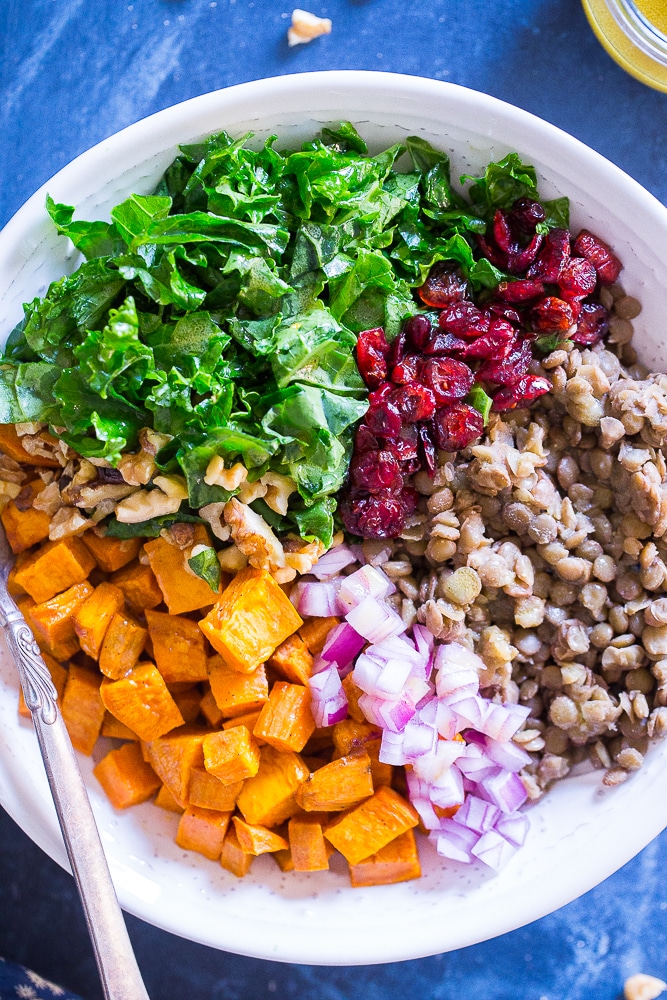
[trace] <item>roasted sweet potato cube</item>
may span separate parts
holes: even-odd
[[[25,449],[17,432],[14,424],[0,424],[0,450],[17,462],[30,464],[32,466],[44,468],[60,468],[60,463],[54,458],[44,455],[30,453]],[[45,430],[39,432],[39,437],[47,444],[56,448],[58,444],[57,440]]]
[[[188,794],[191,772],[194,766],[203,767],[203,759],[202,742],[208,731],[200,727],[185,726],[153,741],[141,743],[144,757],[151,765],[163,782],[170,790],[179,804],[184,807],[188,805]]]
[[[76,664],[70,664],[67,681],[63,695],[61,710],[73,747],[86,755],[91,755],[95,744],[100,734],[105,712],[100,695],[101,678],[99,674]]]
[[[101,647],[111,620],[124,605],[124,595],[119,588],[108,582],[101,582],[84,602],[78,607],[73,616],[74,629],[82,649],[94,659],[98,659]]]
[[[238,726],[243,725],[252,733],[260,714],[260,710],[256,710],[226,720],[222,722],[222,729],[225,730]],[[260,738],[252,736],[258,746],[264,745],[264,741]]]
[[[259,747],[248,729],[242,725],[208,735],[203,741],[204,763],[206,770],[224,784],[229,785],[255,775],[259,768],[260,755]]]
[[[263,570],[248,567],[237,574],[223,592],[221,597],[206,617],[199,623],[202,630],[228,667],[243,673],[251,673],[271,656],[278,645],[294,632],[302,624],[302,620],[285,594],[269,573]]]
[[[349,866],[351,886],[362,887],[397,883],[419,878],[422,874],[415,835],[412,828],[397,837],[375,853],[358,863]]]
[[[44,485],[40,478],[23,486],[19,495],[5,506],[0,515],[12,551],[17,554],[48,538],[50,526],[50,517],[46,512],[32,507],[32,500],[43,490]]]
[[[419,821],[418,814],[411,804],[391,788],[382,786],[369,798],[360,804],[342,813],[328,824],[324,832],[325,836],[350,864],[355,865],[379,850],[402,833],[417,826]]]
[[[210,725],[216,727],[223,721],[223,715],[216,703],[212,692],[209,687],[201,699],[200,706],[200,711],[203,716]]]
[[[222,867],[239,878],[245,876],[248,872],[254,859],[255,855],[243,851],[239,843],[234,825],[230,824],[225,837],[220,858],[220,863]]]
[[[8,575],[7,588],[10,595],[15,599],[18,597],[24,597],[32,601],[21,586],[16,583],[16,574],[27,561],[31,559],[32,553],[25,551],[17,555]]]
[[[246,823],[241,817],[235,816],[232,819],[241,849],[245,852],[256,856],[265,853],[271,853],[278,850],[284,850],[288,848],[288,843],[286,839],[274,831],[262,825],[253,825]]]
[[[237,799],[244,782],[240,781],[225,785],[200,765],[191,767],[188,792],[188,800],[190,804],[205,808],[216,809],[222,811],[233,811]]]
[[[14,578],[16,583],[38,603],[42,603],[73,586],[86,580],[90,572],[95,566],[95,560],[80,538],[73,536],[45,544],[27,559],[16,573]]]
[[[142,543],[141,538],[132,538],[124,539],[103,535],[98,535],[95,529],[88,531],[82,536],[82,540],[93,556],[99,568],[105,572],[110,573],[115,572],[134,560],[138,556]]]
[[[306,621],[299,629],[299,634],[310,652],[314,656],[319,654],[322,650],[329,633],[336,625],[340,624],[341,619],[334,616],[323,618],[313,618]]]
[[[227,666],[219,655],[210,658],[208,662],[209,681],[212,695],[223,717],[230,718],[256,710],[261,708],[268,699],[269,695],[268,683],[264,666],[260,665],[257,669],[250,673],[241,673]]]
[[[168,684],[176,682],[190,681],[194,683],[208,679],[206,641],[196,622],[184,617],[146,609],[145,614],[155,662],[158,669]]]
[[[294,872],[294,864],[292,858],[291,851],[289,849],[272,852],[270,856],[276,863],[283,873]]]
[[[99,666],[102,673],[112,679],[120,678],[137,664],[146,644],[147,630],[122,609],[113,615],[106,631],[99,655]]]
[[[260,766],[256,775],[245,780],[237,801],[237,805],[246,822],[271,827],[283,822],[299,811],[294,794],[301,783],[307,779],[309,772],[306,766],[298,754],[291,751],[280,751],[269,745],[260,748]]]
[[[307,687],[283,682],[276,682],[271,689],[268,702],[263,706],[253,732],[258,737],[280,750],[301,751],[316,728],[310,707],[310,692]]]
[[[213,591],[207,583],[196,575],[187,567],[186,552],[160,536],[144,544],[144,548],[170,614],[175,615],[202,609],[214,604],[220,594]]]
[[[371,771],[374,787],[377,788],[381,785],[391,785],[393,773],[392,765],[379,761],[379,757],[382,735],[382,729],[363,720],[347,719],[333,726],[332,739],[335,750],[334,757],[339,757],[357,750],[362,749],[367,752],[371,760]]]
[[[124,809],[148,800],[160,787],[161,782],[151,767],[143,759],[138,743],[128,742],[107,754],[94,768],[93,772],[114,807],[118,809]]]
[[[201,693],[199,686],[195,684],[190,686],[183,690],[175,690],[170,684],[169,686],[172,696],[180,711],[183,718],[186,723],[194,723],[198,718],[200,713]]]
[[[109,738],[127,740],[138,742],[139,738],[135,732],[117,719],[110,713],[106,711],[101,730],[101,736]]]
[[[326,870],[330,867],[328,862],[330,846],[324,839],[321,814],[297,814],[288,821],[288,834],[293,870],[302,872]]]
[[[211,860],[218,860],[221,854],[224,840],[229,824],[231,813],[205,809],[190,805],[181,816],[176,837],[176,842],[180,847],[200,853]]]
[[[62,701],[62,699],[68,675],[68,671],[62,664],[57,662],[50,654],[42,651],[42,656],[51,676],[59,700]],[[19,702],[18,713],[20,717],[27,718],[31,718],[31,713],[27,706],[21,689],[19,689]]]
[[[112,574],[109,581],[122,590],[129,606],[138,611],[155,608],[164,600],[156,579],[150,566],[141,564],[137,561],[128,564]]]
[[[360,722],[366,722],[365,717],[359,705],[359,699],[363,692],[354,681],[353,677],[353,673],[349,673],[342,679],[342,686],[348,701],[348,719]]]
[[[75,655],[81,648],[74,627],[74,617],[77,611],[93,592],[93,587],[87,583],[80,583],[73,586],[64,592],[29,609],[28,613],[30,626],[52,656],[57,660],[62,662]]]
[[[143,740],[149,742],[182,725],[184,720],[160,673],[152,663],[143,663],[134,668],[121,678],[114,680],[105,679],[101,689],[101,696],[104,704],[109,712],[135,732]]]
[[[155,805],[168,811],[181,814],[185,809],[177,802],[172,793],[166,785],[162,784],[159,789],[154,802]]]
[[[312,674],[314,659],[301,637],[295,633],[278,646],[267,663],[289,681],[296,684],[307,685],[308,680]]]
[[[306,811],[342,811],[360,803],[373,794],[370,757],[364,750],[357,750],[325,765],[310,775],[306,782],[300,785],[296,792],[296,800],[300,807]]]

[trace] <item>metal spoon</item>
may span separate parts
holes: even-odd
[[[149,1000],[136,960],[116,895],[88,796],[58,704],[55,687],[30,629],[7,589],[8,575],[14,560],[3,528],[0,523],[0,624],[18,671],[26,703],[31,713],[68,856],[81,900],[98,967],[105,998],[109,1000]]]

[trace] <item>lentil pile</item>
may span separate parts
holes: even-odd
[[[522,775],[530,798],[538,799],[549,786],[585,758],[604,771],[604,785],[617,785],[641,766],[650,739],[667,734],[667,467],[664,450],[667,439],[667,375],[648,373],[630,343],[640,304],[616,285],[602,290],[600,298],[611,313],[609,338],[588,348],[569,343],[532,364],[531,373],[549,379],[553,389],[526,409],[492,415],[483,439],[455,455],[440,450],[435,474],[418,471],[411,483],[421,498],[399,538],[363,541],[364,558],[383,569],[399,588],[390,600],[408,623],[421,622],[440,640],[460,642],[474,649],[487,663],[480,688],[496,700],[527,705],[532,713],[516,739],[534,758]]]

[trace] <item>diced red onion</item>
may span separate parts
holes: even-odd
[[[451,642],[442,644],[436,647],[434,664],[436,669],[470,668],[478,675],[485,669],[484,661],[475,653],[467,647],[457,642]]]
[[[422,656],[431,660],[434,647],[434,636],[427,627],[416,623],[412,629],[415,646]]]
[[[387,700],[378,698],[368,694],[362,694],[359,699],[358,704],[366,719],[373,724],[396,733],[401,732],[416,712],[416,708],[410,699],[404,695],[395,700]]]
[[[372,597],[367,597],[346,614],[347,620],[357,632],[371,643],[379,643],[391,636],[399,635],[406,630],[407,626],[398,613],[390,606]],[[319,586],[327,586],[325,583]]]
[[[453,740],[458,731],[458,720],[451,706],[442,701],[434,699],[437,705],[436,724],[439,734],[446,740]]]
[[[356,556],[348,546],[344,544],[340,544],[330,549],[322,556],[318,560],[311,570],[311,574],[319,580],[327,580],[339,574],[341,570],[356,562],[357,560]]]
[[[394,733],[384,728],[379,753],[379,760],[383,763],[399,766],[408,762],[403,747],[403,733]]]
[[[394,699],[404,691],[404,687],[410,673],[410,664],[399,660],[379,661],[364,652],[357,659],[352,674],[355,684],[364,692],[375,697],[386,699]]]
[[[418,776],[431,785],[436,785],[445,780],[444,776],[458,758],[466,754],[466,745],[458,740],[449,741],[445,740],[438,740],[434,750],[431,754],[419,757],[414,762],[413,767]]]
[[[526,765],[531,763],[531,757],[525,750],[510,740],[506,743],[486,736],[481,746],[486,757],[505,770],[516,772],[521,771]]]
[[[328,617],[341,613],[338,597],[338,584],[333,582],[321,582],[301,581],[292,588],[290,598],[300,615],[307,617]]]
[[[471,794],[467,794],[463,804],[453,818],[457,822],[480,834],[485,832],[493,827],[501,816],[500,810],[493,804]]]
[[[453,695],[476,695],[479,689],[479,680],[477,672],[473,667],[454,662],[450,664],[445,663],[438,666],[438,654],[436,650],[435,662],[436,670],[435,680],[438,696],[443,698]]]
[[[510,772],[498,767],[495,772],[485,777],[477,786],[477,794],[495,805],[504,813],[511,813],[518,809],[526,800],[527,794],[520,778],[516,773]]]
[[[437,733],[434,727],[423,721],[416,714],[406,726],[403,732],[403,748],[405,756],[405,762],[411,762],[419,757],[434,751],[437,739]]]
[[[364,638],[346,621],[332,628],[328,635],[321,653],[323,659],[337,664],[339,669],[348,666],[360,652],[365,644]]]
[[[466,755],[458,760],[458,765],[463,774],[473,782],[482,782],[489,776],[496,773],[498,767],[482,754],[478,747],[468,744]]]
[[[326,727],[344,719],[347,715],[347,698],[341,684],[341,680],[335,665],[331,664],[326,668],[311,676],[308,681],[311,697],[311,711],[317,727]]]
[[[437,853],[441,856],[451,860],[463,863],[471,863],[473,859],[472,851],[479,838],[475,832],[455,822],[451,819],[443,819],[440,824],[438,831],[430,834],[429,838],[435,843]]]
[[[374,598],[379,601],[383,600],[388,596],[396,592],[396,587],[383,571],[371,565],[366,565],[341,580],[339,595],[341,603],[349,610],[360,604],[368,598]]]
[[[529,822],[528,817],[522,813],[513,813],[511,814],[502,814],[496,822],[494,827],[505,839],[518,848],[524,844],[528,830]]]
[[[448,701],[449,708],[452,710],[456,718],[457,726],[457,732],[468,728],[477,730],[482,722],[484,712],[486,707],[483,699],[478,696],[473,695],[454,702]]]
[[[440,808],[447,809],[462,805],[464,801],[463,777],[456,765],[452,765],[431,787],[430,796],[432,803]]]
[[[473,727],[502,743],[509,741],[513,737],[529,714],[531,710],[526,706],[499,704],[487,701],[481,722]]]
[[[516,847],[510,843],[494,829],[490,829],[483,834],[471,850],[472,855],[497,872],[504,867],[516,851]]]

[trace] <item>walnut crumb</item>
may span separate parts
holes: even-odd
[[[287,34],[288,42],[290,47],[306,43],[321,35],[331,33],[332,27],[332,21],[327,18],[321,18],[307,11],[297,8],[292,11],[292,22]]]
[[[638,973],[628,978],[624,985],[624,994],[625,1000],[656,1000],[667,988],[667,983],[660,979],[642,973]]]

